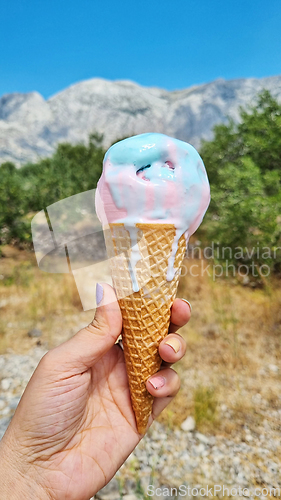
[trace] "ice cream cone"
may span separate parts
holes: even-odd
[[[122,338],[132,404],[139,433],[143,434],[147,428],[148,420],[152,410],[153,398],[146,388],[146,380],[160,369],[161,361],[158,351],[159,344],[168,333],[172,303],[176,295],[180,274],[181,265],[186,251],[186,240],[184,234],[179,238],[175,240],[176,230],[173,224],[161,224],[137,223],[131,232],[123,223],[111,223],[104,232],[108,255],[110,259],[113,285],[115,289],[120,306],[123,320]],[[171,281],[167,281],[167,270],[172,265],[174,277]],[[178,248],[172,252],[173,244],[178,240]],[[172,253],[176,256],[174,262],[170,261]],[[134,291],[137,285],[138,291]]]
[[[147,133],[131,137],[112,145],[105,155],[102,174],[97,186],[95,204],[98,217],[104,229],[108,252],[111,262],[112,279],[123,316],[123,343],[132,401],[139,433],[145,432],[152,407],[153,399],[146,389],[147,379],[160,369],[161,359],[158,352],[159,344],[168,333],[171,306],[177,290],[182,260],[186,249],[185,235],[189,238],[199,226],[210,201],[210,189],[207,174],[202,160],[196,150],[189,144],[162,134]]]

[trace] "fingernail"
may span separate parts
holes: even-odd
[[[174,337],[171,337],[171,338],[165,341],[165,344],[170,346],[174,351],[176,353],[178,353],[180,349],[181,345],[179,341],[179,340]]]
[[[164,386],[166,382],[165,378],[161,376],[156,376],[158,377],[154,377],[151,379],[149,379],[150,384],[152,385],[154,389],[158,389],[163,387]]]
[[[104,292],[103,288],[101,284],[97,283],[96,286],[96,303],[98,307],[101,302],[103,298]]]
[[[192,307],[191,303],[187,300],[183,298],[180,299],[182,300],[188,304],[190,308],[190,311],[192,311]]]

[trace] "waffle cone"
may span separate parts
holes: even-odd
[[[168,333],[170,318],[170,308],[176,295],[180,274],[181,265],[186,249],[186,241],[183,234],[179,240],[174,263],[175,274],[172,281],[167,281],[168,260],[171,255],[176,233],[175,225],[169,224],[136,224],[132,231],[128,231],[123,224],[114,223],[104,232],[108,255],[110,259],[112,279],[120,306],[123,320],[122,338],[132,404],[135,415],[139,433],[145,433],[152,409],[153,397],[146,389],[146,382],[148,378],[159,370],[162,361],[157,350],[160,343]],[[134,276],[139,287],[139,291],[133,291]],[[137,254],[136,265],[132,266],[134,259],[134,244]]]

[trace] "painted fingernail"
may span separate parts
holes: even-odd
[[[163,387],[165,385],[166,381],[166,379],[165,378],[161,376],[156,376],[158,377],[153,377],[153,378],[149,380],[150,384],[152,385],[154,389],[158,389]]]
[[[180,299],[182,300],[188,304],[190,308],[190,311],[192,311],[192,307],[191,303],[187,300],[183,298]]]
[[[174,337],[171,337],[171,338],[165,341],[165,344],[170,346],[174,351],[176,353],[178,353],[180,349],[181,345],[179,341],[179,340]]]
[[[103,288],[101,284],[97,283],[96,286],[96,303],[98,307],[101,302],[103,298],[104,292]]]

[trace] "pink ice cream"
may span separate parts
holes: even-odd
[[[104,159],[102,175],[98,183],[96,194],[96,210],[103,227],[113,222],[118,223],[122,222],[132,235],[136,223],[148,223],[173,224],[176,229],[176,234],[167,279],[173,279],[172,268],[179,238],[184,234],[187,240],[196,231],[202,220],[210,201],[210,189],[207,175],[202,159],[194,148],[188,143],[154,132],[131,137],[115,144],[107,151]]]

